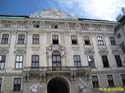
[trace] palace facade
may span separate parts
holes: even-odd
[[[121,87],[125,86],[125,61],[124,52],[119,44],[120,43],[117,38],[120,35],[116,35],[115,30],[119,23],[114,21],[101,20],[91,19],[78,18],[65,13],[60,11],[56,9],[48,9],[33,14],[30,16],[23,16],[1,15],[0,18],[0,87],[1,93],[108,93],[106,92],[102,92],[97,88],[108,88]],[[118,92],[109,92],[112,93],[120,93]],[[124,93],[125,92],[119,92]]]

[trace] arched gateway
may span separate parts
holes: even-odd
[[[59,77],[55,77],[53,78],[48,82],[47,89],[47,93],[71,93],[69,91],[69,87],[68,82],[64,79]]]

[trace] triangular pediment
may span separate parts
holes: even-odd
[[[77,19],[77,17],[71,15],[63,12],[57,9],[55,9],[51,8],[53,9],[48,9],[34,13],[30,15],[30,17],[35,18],[46,18],[59,19]]]

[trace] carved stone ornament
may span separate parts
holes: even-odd
[[[79,93],[86,93],[87,86],[85,82],[80,78],[79,79],[79,89],[78,87],[79,91],[78,89]]]
[[[37,18],[48,18],[61,19],[76,19],[78,18],[69,14],[67,14],[59,10],[51,8],[52,9],[48,9],[41,11],[35,13],[30,15],[30,17]]]
[[[30,86],[30,90],[34,93],[38,93],[38,90],[46,85],[38,83],[35,83]]]
[[[51,53],[56,50],[60,52],[62,57],[63,56],[65,55],[65,47],[60,45],[52,45],[47,47],[46,48],[46,52],[49,57],[53,54]]]
[[[0,54],[8,54],[9,53],[8,49],[0,48]]]
[[[112,50],[112,53],[115,54],[121,54],[121,51],[119,50]]]
[[[99,50],[99,54],[101,55],[106,54],[108,54],[108,51],[106,50]]]
[[[93,50],[88,49],[90,50],[85,50],[85,53],[86,55],[90,54],[94,54],[96,52]]]
[[[18,49],[13,52],[16,54],[25,54],[26,52],[27,51],[22,49]]]

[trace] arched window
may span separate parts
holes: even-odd
[[[52,65],[53,67],[57,66],[61,66],[61,59],[60,52],[58,51],[54,51],[52,54]]]

